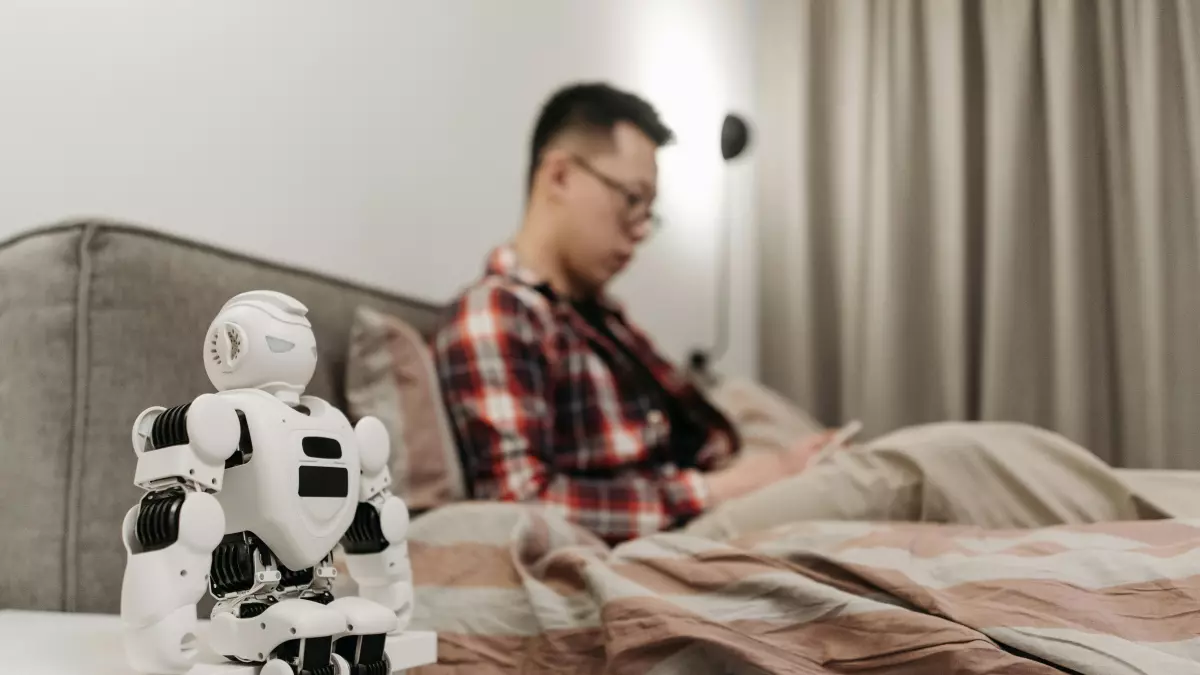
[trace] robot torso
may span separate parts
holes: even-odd
[[[237,389],[218,393],[237,408],[242,426],[242,455],[249,455],[242,464],[226,469],[223,489],[217,496],[226,515],[226,534],[249,530],[265,543],[284,566],[292,570],[306,569],[319,563],[336,546],[353,521],[359,499],[360,481],[360,461],[355,433],[343,413],[319,398],[303,396],[297,409],[287,405],[273,395],[257,389]]]

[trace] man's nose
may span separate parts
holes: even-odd
[[[635,244],[639,244],[646,239],[650,235],[652,226],[652,220],[649,216],[645,216],[636,220],[632,221],[627,230],[630,237]]]

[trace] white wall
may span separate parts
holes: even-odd
[[[552,89],[569,80],[600,77],[650,97],[680,136],[680,143],[662,154],[662,210],[669,224],[617,286],[635,317],[677,358],[712,339],[714,237],[722,205],[722,168],[717,150],[720,120],[729,107],[753,115],[753,42],[756,2],[733,0],[288,0],[7,0],[0,4],[0,236],[69,216],[92,215],[132,221],[411,295],[443,302],[479,273],[486,251],[509,235],[519,221],[527,138],[537,106]],[[756,370],[756,298],[749,258],[755,218],[753,165],[738,164],[730,193],[737,223],[733,344],[722,369],[750,375]]]

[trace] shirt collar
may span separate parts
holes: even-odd
[[[512,279],[524,285],[535,287],[548,283],[532,270],[522,264],[511,244],[504,244],[492,250],[488,257],[485,271],[489,275],[495,275]]]
[[[554,292],[548,281],[521,263],[513,246],[509,243],[499,246],[492,250],[488,257],[485,269],[486,274],[504,277],[535,289],[553,301],[560,300],[559,296]],[[608,311],[619,316],[623,316],[623,309],[618,301],[607,294],[602,293],[594,300],[602,307]]]

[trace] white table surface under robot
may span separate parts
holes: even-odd
[[[117,615],[0,610],[0,660],[3,672],[27,675],[133,675],[125,663],[121,639],[121,621]],[[389,638],[387,652],[392,658],[393,673],[436,662],[437,643],[436,633],[411,631]],[[193,670],[195,674],[255,675],[255,667],[231,663],[202,648],[198,660],[204,664],[214,664],[214,668],[200,667]],[[201,620],[198,632],[202,644],[207,622]]]

